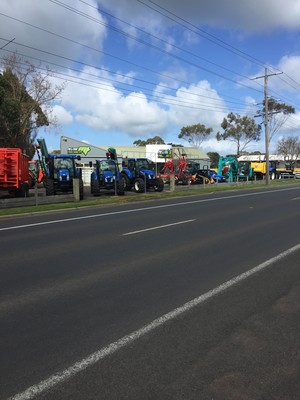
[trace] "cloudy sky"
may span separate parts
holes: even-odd
[[[217,142],[215,136],[224,117],[230,112],[253,117],[257,112],[264,97],[264,79],[253,79],[264,75],[267,67],[269,94],[282,102],[292,105],[296,111],[271,144],[271,152],[276,146],[276,141],[285,135],[298,135],[300,131],[300,1],[293,0],[82,0],[0,0],[0,58],[6,57],[15,50],[21,55],[40,66],[46,63],[52,72],[54,82],[66,85],[61,97],[53,108],[60,125],[58,130],[39,131],[39,137],[45,138],[50,150],[59,148],[60,136],[64,135],[99,146],[130,145],[137,139],[145,139],[158,135],[166,142],[186,144],[178,138],[181,127],[198,123],[213,128],[213,135],[202,144],[204,151],[216,151],[222,154],[232,153],[237,149],[228,142]],[[249,147],[249,151],[264,150],[264,137],[260,142]]]

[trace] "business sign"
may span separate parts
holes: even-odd
[[[67,153],[70,154],[83,154],[85,157],[91,150],[92,149],[88,146],[80,146],[78,147],[68,147]]]
[[[158,150],[157,155],[158,158],[172,158],[172,149],[170,148],[168,149],[164,149]]]

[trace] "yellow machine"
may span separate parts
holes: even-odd
[[[266,163],[265,161],[261,162],[262,161],[253,161],[255,162],[251,162],[251,167],[253,170],[253,172],[257,179],[263,179],[267,172]],[[272,180],[276,178],[277,174],[276,173],[276,161],[269,161],[269,171],[270,177]]]

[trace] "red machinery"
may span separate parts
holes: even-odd
[[[189,181],[189,175],[186,170],[188,162],[186,158],[186,154],[179,148],[172,148],[172,159],[165,159],[165,163],[162,169],[160,174],[157,176],[163,179],[164,183],[170,183],[170,176],[174,174],[175,178],[175,184],[181,183],[184,185],[188,185]]]
[[[28,165],[29,157],[23,154],[21,149],[17,148],[0,148],[0,190],[9,192],[9,194],[18,197],[27,197],[29,194],[29,188],[28,184],[29,176],[29,163]]]

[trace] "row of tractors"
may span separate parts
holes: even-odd
[[[29,189],[35,187],[36,183],[42,183],[44,187],[47,196],[55,195],[60,192],[73,192],[73,180],[78,178],[79,184],[79,197],[82,201],[84,194],[84,185],[82,177],[82,169],[79,163],[81,157],[77,155],[67,154],[49,154],[46,144],[44,139],[38,139],[36,147],[38,160],[29,161],[28,157],[22,153],[21,149],[5,148],[0,148],[0,190],[4,190],[14,197],[29,197]],[[141,193],[152,189],[157,192],[163,191],[164,187],[164,183],[162,179],[156,175],[152,168],[151,164],[147,158],[127,158],[122,161],[122,169],[120,170],[115,149],[109,148],[106,154],[106,159],[97,160],[95,164],[90,163],[91,172],[90,183],[91,194],[95,196],[99,195],[103,190],[108,191],[113,191],[119,195],[124,195],[125,191],[133,189],[137,193]]]
[[[141,193],[152,189],[157,192],[163,191],[164,187],[164,183],[162,179],[155,174],[148,159],[146,158],[127,158],[122,161],[122,168],[120,171],[117,159],[117,155],[115,149],[109,148],[106,155],[108,159],[97,160],[94,166],[90,162],[90,167],[94,169],[91,175],[91,193],[95,196],[100,195],[100,192],[104,190],[114,190],[117,195],[124,195],[125,191],[128,191],[132,189],[137,193]]]
[[[109,148],[106,154],[106,159],[97,160],[95,164],[90,163],[91,172],[90,183],[91,194],[97,196],[104,191],[111,191],[119,195],[124,195],[126,191],[133,190],[137,193],[145,192],[151,189],[157,192],[163,191],[165,184],[169,184],[172,176],[175,183],[184,185],[193,184],[209,184],[217,182],[232,182],[240,180],[264,179],[268,172],[271,179],[280,178],[287,175],[294,176],[295,172],[293,168],[286,165],[280,165],[278,161],[269,161],[269,172],[266,171],[266,162],[254,161],[239,161],[233,156],[219,157],[218,168],[214,170],[207,166],[199,169],[199,163],[187,159],[186,155],[177,149],[178,154],[165,154],[165,161],[159,172],[154,172],[155,166],[146,158],[125,158],[122,162],[122,169],[119,165],[115,148]],[[36,147],[38,159],[31,161],[22,153],[21,149],[0,148],[0,190],[6,190],[11,195],[17,197],[27,197],[30,189],[34,187],[36,183],[43,183],[47,196],[55,195],[59,192],[73,192],[73,179],[79,179],[79,198],[83,200],[84,192],[84,185],[82,177],[82,170],[79,164],[80,156],[69,154],[49,154],[46,144],[44,139],[38,139]]]

